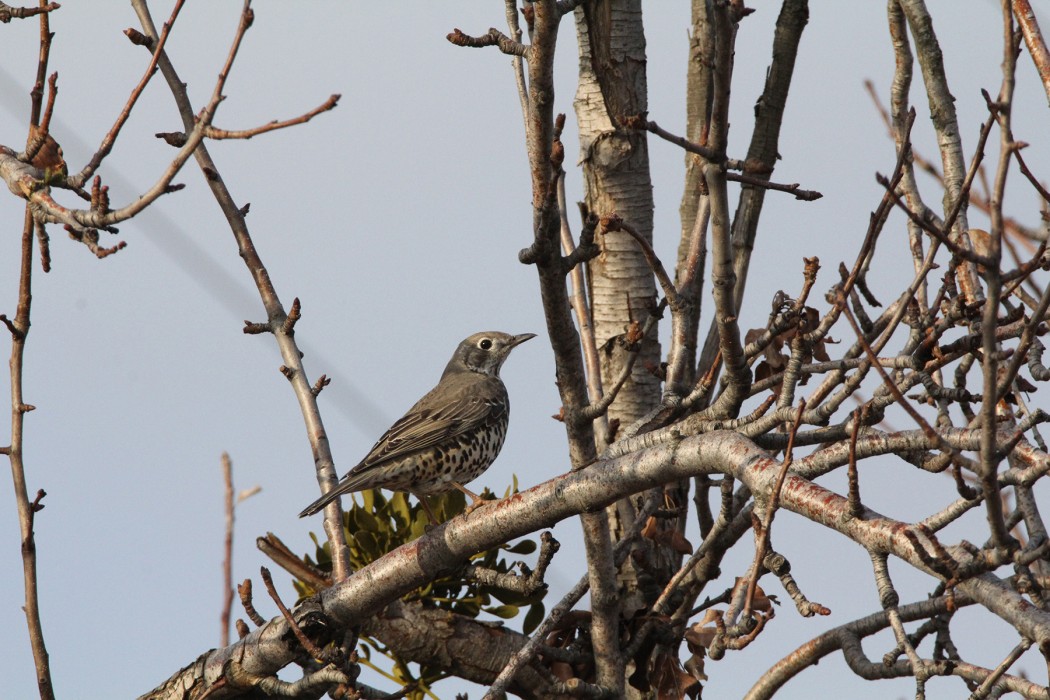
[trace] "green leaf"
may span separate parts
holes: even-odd
[[[426,533],[426,528],[429,524],[429,518],[422,508],[419,508],[413,515],[409,529],[409,540],[414,540]]]
[[[527,539],[525,539],[507,548],[506,551],[513,554],[525,555],[530,554],[536,551],[537,545],[535,541]]]
[[[502,605],[489,608],[485,608],[485,612],[504,619],[512,619],[518,614],[519,608],[514,605]]]
[[[462,513],[466,507],[466,502],[465,495],[458,490],[454,490],[440,495],[436,497],[431,498],[430,502],[439,520],[446,521]]]
[[[483,590],[501,602],[518,606],[531,602],[528,597],[516,592],[493,586],[495,587],[485,587]]]
[[[366,510],[362,507],[355,507],[351,511],[351,517],[357,526],[356,531],[365,530],[373,532],[377,532],[381,529],[378,519],[373,515],[371,511]]]
[[[404,494],[396,491],[390,500],[389,505],[390,510],[399,520],[399,527],[403,527],[412,522],[412,518],[411,509],[407,500]]]
[[[473,601],[469,602],[459,602],[452,606],[452,611],[470,618],[476,618],[480,611],[480,605]]]
[[[344,524],[350,551],[351,565],[356,571],[384,554],[424,534],[431,520],[416,498],[401,492],[385,492],[377,489],[363,491],[343,500],[347,508]],[[528,607],[523,626],[527,633],[534,631],[544,618],[545,610],[540,602],[547,592],[545,587],[528,596],[465,580],[461,571],[430,582],[408,594],[403,598],[474,619],[483,611],[504,619],[514,618]],[[372,639],[362,636],[359,646],[361,656],[374,668],[389,678],[397,676],[407,683],[416,677],[421,684],[405,697],[432,700],[436,697],[428,688],[448,675],[440,669],[422,668],[414,674],[415,665]],[[514,571],[519,558],[537,551],[537,540],[523,540],[498,546],[470,557],[471,561],[500,573]],[[453,491],[427,499],[439,520],[447,520],[463,512],[467,501],[460,491]],[[331,569],[330,546],[321,534],[310,533],[320,569]],[[309,583],[298,581],[294,586],[301,597],[317,593]],[[507,493],[517,492],[517,478]],[[484,494],[493,493],[486,488]]]
[[[362,530],[354,533],[353,539],[361,550],[361,551],[368,555],[369,560],[373,561],[378,558],[383,554],[378,545],[377,539],[373,533],[366,530]]]
[[[538,627],[545,617],[545,607],[542,602],[538,602],[530,606],[523,623],[523,634],[530,635]]]

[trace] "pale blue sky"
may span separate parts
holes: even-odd
[[[49,491],[36,525],[44,629],[59,697],[132,696],[149,690],[218,641],[222,550],[221,451],[232,454],[237,485],[264,490],[239,508],[234,580],[259,577],[255,537],[272,530],[295,549],[306,552],[321,520],[295,517],[318,493],[303,424],[270,337],[242,335],[242,320],[261,320],[262,310],[228,229],[193,163],[176,179],[188,186],[120,228],[127,249],[101,262],[52,226],[52,273],[35,272],[32,327],[26,354],[25,398],[39,409],[26,417],[28,487]],[[238,203],[251,202],[250,229],[284,303],[300,297],[304,316],[296,330],[311,380],[324,372],[336,379],[320,398],[339,472],[354,465],[388,424],[434,384],[458,340],[479,329],[545,333],[535,271],[517,262],[517,251],[530,241],[530,202],[520,114],[509,59],[496,51],[455,48],[443,38],[455,26],[475,35],[504,24],[503,2],[451,3],[260,2],[215,122],[222,128],[245,128],[299,114],[342,92],[340,107],[309,124],[242,142],[212,143],[210,149]],[[817,308],[840,260],[851,262],[881,193],[873,174],[893,169],[894,150],[861,84],[870,77],[885,96],[893,67],[883,3],[814,2],[800,52],[774,179],[822,191],[825,199],[807,204],[774,192],[767,197],[742,320],[744,328],[764,323],[774,291],[799,289],[802,255],[822,257]],[[51,69],[59,71],[59,101],[52,129],[73,169],[79,169],[108,129],[149,58],[120,33],[137,22],[128,4],[72,2],[53,15]],[[706,665],[711,697],[740,697],[766,667],[817,633],[878,609],[866,554],[795,516],[782,515],[773,534],[807,595],[833,609],[832,618],[803,620],[788,606],[749,650]],[[515,473],[525,488],[567,470],[550,349],[542,337],[518,350],[502,371],[515,407],[502,457],[477,484],[502,492]],[[1001,54],[998,2],[929,0],[969,154],[985,111],[979,89],[998,92]],[[151,134],[181,128],[160,75],[148,89],[102,172],[115,204],[132,199],[165,168],[172,151]],[[682,132],[689,3],[646,3],[650,117],[672,132]],[[0,650],[6,694],[15,699],[36,696],[23,613],[17,520],[9,490],[0,514]],[[240,2],[187,3],[168,48],[198,107],[210,93],[237,21]],[[741,25],[736,52],[730,155],[744,157],[779,3],[752,0],[757,11]],[[0,25],[0,144],[20,147],[36,59],[36,22]],[[656,251],[674,260],[683,157],[672,145],[650,140],[656,203]],[[874,508],[905,521],[928,511],[929,482],[888,461],[864,494]],[[1021,55],[1014,123],[1016,137],[1033,143],[1027,162],[1037,169],[1048,161],[1046,100],[1026,55]],[[869,684],[854,679],[837,656],[798,677],[780,697],[815,698],[833,682],[856,699],[914,695],[911,681]],[[9,196],[0,200],[0,313],[14,313],[21,205]],[[902,218],[896,215],[882,240],[871,280],[885,301],[909,274]],[[569,115],[566,141],[574,155],[575,37],[569,21],[560,32],[556,109]],[[957,639],[967,660],[994,666],[1015,642],[1006,627],[985,614],[978,639]],[[567,521],[555,531],[566,546],[551,568],[552,603],[578,578],[578,524]],[[1006,202],[1013,216],[1035,226],[1037,198],[1018,180]],[[916,148],[936,157],[916,65]],[[929,582],[891,563],[904,602],[924,598]],[[722,566],[726,585],[743,572],[752,555],[748,544]],[[960,681],[934,681],[928,697],[959,697]],[[463,688],[480,698],[478,688],[450,681],[438,686],[444,698]],[[569,169],[569,200],[580,199],[579,172]],[[874,658],[890,646],[885,636],[865,645]],[[847,582],[829,562],[852,564]],[[924,179],[926,199],[938,203],[941,195]],[[286,577],[277,577],[283,594],[295,597]],[[171,9],[154,2],[158,25]],[[952,500],[950,485],[933,497]],[[276,612],[256,597],[265,617]]]

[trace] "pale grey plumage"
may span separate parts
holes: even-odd
[[[470,336],[460,343],[436,386],[421,399],[379,439],[365,458],[345,475],[334,488],[302,511],[300,517],[315,514],[341,494],[371,488],[382,488],[412,493],[418,497],[434,519],[422,495],[443,492],[457,488],[473,496],[464,486],[485,471],[498,455],[506,436],[509,414],[509,398],[498,371],[513,348],[531,338],[534,334],[511,335],[499,332],[482,332]]]

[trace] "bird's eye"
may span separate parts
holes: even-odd
[[[478,346],[480,349],[487,350],[491,349],[493,343],[489,338],[485,338],[479,341]]]

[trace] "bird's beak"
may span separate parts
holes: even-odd
[[[508,350],[519,345],[532,338],[536,337],[536,334],[532,333],[526,333],[514,336],[513,336],[510,342],[507,347]]]

